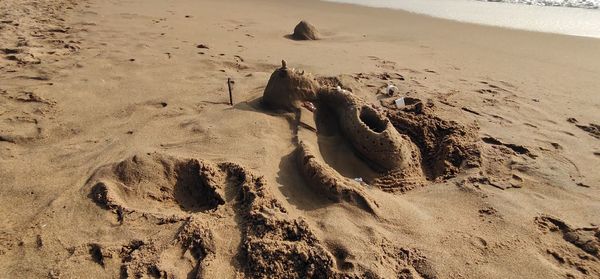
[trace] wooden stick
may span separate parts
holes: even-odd
[[[229,95],[230,101],[230,105],[234,106],[233,105],[232,92],[231,84],[231,80],[229,77],[227,82],[228,84]]]

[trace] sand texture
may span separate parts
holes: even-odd
[[[600,278],[600,40],[494,28],[447,21],[398,11],[307,0],[198,1],[130,0],[121,1],[1,0],[0,5],[0,216],[0,278],[565,278]]]

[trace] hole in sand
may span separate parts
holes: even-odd
[[[386,129],[387,125],[387,123],[384,119],[379,116],[373,108],[367,106],[363,106],[360,110],[360,120],[366,125],[373,131],[377,133],[381,133],[382,132]]]
[[[216,209],[218,205],[223,204],[223,202],[220,197],[217,197],[215,191],[201,181],[200,172],[200,166],[195,161],[191,161],[176,170],[177,174],[176,184],[174,185],[173,194],[175,200],[183,210],[194,212]]]

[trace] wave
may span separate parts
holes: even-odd
[[[594,9],[600,9],[600,0],[480,0],[478,1],[489,2],[509,3],[518,4],[522,4],[542,6],[567,7],[579,8]]]

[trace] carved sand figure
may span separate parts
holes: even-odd
[[[282,66],[272,74],[263,96],[263,102],[268,108],[276,110],[296,111],[298,123],[306,126],[306,122],[315,122],[315,118],[334,118],[342,135],[350,144],[356,156],[366,163],[376,173],[371,177],[366,177],[368,184],[388,192],[402,192],[425,185],[427,179],[433,180],[439,177],[449,177],[456,174],[461,167],[466,164],[476,167],[479,154],[475,130],[469,130],[455,123],[442,120],[432,115],[430,110],[424,110],[420,100],[414,99],[402,110],[391,108],[376,108],[351,92],[336,85],[336,78],[315,78],[313,75],[290,68],[282,60]],[[327,163],[316,146],[315,134],[299,130],[297,153],[300,171],[313,189],[336,202],[343,201],[349,202],[372,213],[376,213],[377,203],[364,191],[363,178],[352,179],[341,175],[339,171]],[[315,125],[316,135],[326,133],[328,128]]]
[[[411,145],[409,138],[398,133],[384,114],[380,112],[347,90],[339,89],[326,88],[319,91],[319,101],[333,110],[337,117],[342,130],[358,153],[378,168],[384,170],[390,170],[401,169],[409,167],[409,161],[417,158],[412,158],[412,153],[416,148]]]
[[[320,85],[316,79],[311,75],[307,73],[297,71],[294,69],[287,67],[286,62],[282,59],[282,67],[274,71],[271,76],[264,91],[263,100],[263,104],[271,109],[291,111],[300,107],[300,103],[304,101],[312,101],[316,100],[316,96]]]

